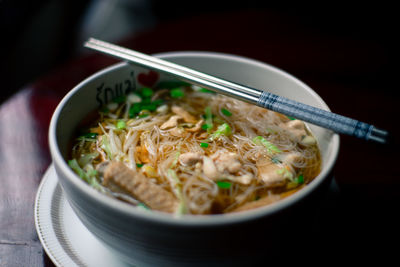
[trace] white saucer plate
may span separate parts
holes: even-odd
[[[46,253],[56,266],[60,267],[69,266],[86,266],[107,267],[111,266],[116,267],[125,267],[129,265],[118,258],[88,231],[73,211],[68,202],[58,182],[54,167],[50,165],[43,177],[36,196],[35,205],[35,226],[40,240]]]

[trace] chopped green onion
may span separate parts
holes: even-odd
[[[204,124],[200,127],[204,130],[207,130],[213,128],[208,124]]]
[[[101,110],[102,113],[106,114],[110,112],[110,111],[105,105]]]
[[[200,116],[204,119],[206,119],[206,115],[204,114],[203,114]],[[215,119],[216,117],[213,113],[211,117],[213,119]]]
[[[153,103],[148,103],[150,104],[145,104],[141,106],[142,110],[155,111],[157,109],[157,105]]]
[[[221,111],[224,115],[230,117],[228,116],[232,116],[232,113],[228,110],[224,108],[222,108]]]
[[[257,136],[252,139],[253,142],[258,145],[262,145],[267,148],[268,153],[273,154],[277,153],[281,153],[282,151],[272,143],[268,141],[263,137],[261,136]]]
[[[157,99],[151,102],[151,103],[157,106],[157,107],[163,104],[164,104],[164,100],[162,99]]]
[[[254,201],[256,201],[260,199],[261,197],[258,195],[256,195],[254,199]]]
[[[117,123],[116,127],[119,129],[121,129],[121,130],[126,128],[126,124],[125,121],[121,120],[118,120]]]
[[[145,164],[137,163],[136,162],[136,166],[139,168],[143,167],[144,165]]]
[[[139,117],[140,118],[144,118],[149,116],[151,114],[145,113],[144,114],[140,114]]]
[[[146,104],[150,104],[151,102],[151,98],[147,97],[146,98],[142,98],[144,99],[140,102],[140,104],[145,105]]]
[[[303,174],[300,174],[299,176],[288,183],[286,187],[288,188],[286,189],[291,189],[295,188],[304,183],[304,178]]]
[[[142,89],[141,87],[140,93],[143,97],[148,98],[149,98],[153,95],[153,91],[152,89],[147,87],[143,87]]]
[[[276,173],[283,176],[283,178],[287,179],[291,181],[295,180],[293,179],[293,175],[287,168],[283,167],[283,168],[276,170]]]
[[[115,103],[119,103],[118,104],[122,103],[126,101],[126,96],[124,95],[120,95],[122,96],[118,96],[112,99],[114,100],[111,100]]]
[[[93,169],[90,169],[85,172],[85,170],[81,168],[76,159],[73,159],[68,161],[68,164],[72,170],[74,170],[75,173],[79,175],[81,179],[82,179],[94,188],[100,190],[100,191],[104,191],[104,190],[101,184],[97,181],[96,176],[98,172],[92,168]]]
[[[206,88],[202,88],[198,90],[200,91],[198,92],[209,93],[215,94],[215,92],[207,89]]]
[[[173,88],[175,89],[171,89],[170,94],[172,98],[180,98],[184,97],[184,93],[182,89],[178,88]]]
[[[231,187],[232,183],[224,181],[217,181],[216,183],[219,188],[223,189],[227,189]]]
[[[285,116],[291,120],[296,120],[296,118],[289,116]]]
[[[72,170],[74,170],[76,174],[77,174],[85,181],[89,183],[89,179],[87,175],[82,168],[81,168],[76,160],[77,159],[73,159],[68,161],[68,164]]]
[[[213,127],[213,115],[211,109],[211,107],[209,106],[207,106],[204,111],[205,111],[205,124],[207,128],[204,130],[207,130],[209,134],[210,133]]]
[[[200,143],[200,147],[205,148],[206,148],[210,145],[207,143]]]
[[[80,138],[91,139],[96,139],[98,135],[98,133],[86,133],[82,135],[81,134]]]
[[[304,178],[303,174],[301,174],[296,178],[298,179],[296,179],[298,184],[303,184],[304,182]]]
[[[132,118],[136,116],[142,109],[141,105],[140,103],[137,103],[133,104],[130,108],[128,114],[129,112],[129,117]]]
[[[140,201],[137,205],[138,208],[141,208],[147,210],[151,210],[148,206],[141,202]]]
[[[228,136],[231,134],[231,130],[230,126],[226,123],[224,123],[220,125],[215,132],[211,134],[210,139],[210,140],[214,140],[218,138],[223,135]]]
[[[170,183],[174,193],[178,199],[179,201],[179,205],[176,211],[176,214],[179,215],[187,213],[187,208],[183,197],[182,190],[182,184],[178,177],[176,173],[173,169],[168,169],[167,172],[167,176],[169,183]]]

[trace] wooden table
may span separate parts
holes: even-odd
[[[275,65],[300,78],[322,96],[334,112],[368,122],[397,134],[399,98],[395,96],[393,77],[392,52],[390,43],[385,36],[366,38],[355,37],[347,34],[332,35],[300,23],[291,17],[282,17],[264,10],[257,11],[251,10],[190,18],[161,25],[149,32],[124,40],[121,44],[146,53],[187,50],[215,51],[245,56]],[[21,89],[0,106],[0,266],[53,266],[42,248],[35,230],[33,214],[35,194],[44,172],[51,163],[47,140],[47,132],[52,112],[65,93],[86,77],[100,69],[117,61],[98,54],[91,54],[74,59]],[[383,146],[343,136],[341,140],[341,148],[335,171],[335,178],[341,193],[320,212],[320,224],[314,232],[317,236],[315,246],[301,251],[311,253],[315,248],[323,246],[337,257],[349,255],[355,258],[367,255],[379,255],[386,259],[392,256],[390,241],[398,242],[398,219],[393,215],[399,211],[399,143]]]

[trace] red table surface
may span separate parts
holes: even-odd
[[[388,80],[383,80],[379,89],[376,76],[385,78],[392,55],[389,48],[374,40],[360,40],[349,36],[333,37],[306,27],[300,27],[295,21],[275,16],[268,17],[262,10],[237,13],[228,13],[223,16],[198,17],[187,19],[185,23],[173,22],[159,26],[153,30],[124,40],[121,44],[146,53],[189,50],[213,51],[235,54],[259,60],[279,67],[298,77],[313,88],[326,102],[334,112],[374,124],[393,133],[398,129],[398,100],[393,91],[387,90],[387,86],[392,86]],[[33,82],[20,90],[0,106],[0,266],[53,266],[43,249],[35,232],[33,213],[35,195],[43,174],[51,162],[48,148],[47,133],[52,113],[63,96],[78,83],[93,73],[118,61],[99,54],[90,54],[72,60]],[[396,240],[399,231],[394,227],[398,221],[393,215],[398,209],[399,199],[398,142],[388,147],[342,135],[340,151],[334,174],[340,189],[340,197],[336,206],[335,217],[326,227],[334,228],[335,243],[329,247],[336,249],[336,256],[351,254],[352,246],[358,246],[373,251],[381,247],[385,257],[390,255],[385,246]],[[240,23],[234,21],[240,15]],[[325,229],[324,235],[330,231]]]

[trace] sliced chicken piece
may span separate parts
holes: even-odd
[[[246,174],[238,175],[232,175],[230,174],[226,175],[225,173],[224,177],[228,178],[228,179],[237,183],[245,185],[249,185],[254,177],[253,174],[249,173],[244,173]]]
[[[209,157],[214,160],[214,161],[217,168],[219,172],[223,172],[226,170],[230,173],[235,173],[239,171],[241,169],[242,165],[238,159],[239,159],[238,155],[236,153],[225,151],[218,151]]]
[[[259,177],[265,184],[273,186],[276,185],[280,185],[287,179],[281,171],[283,167],[279,165],[274,163],[268,158],[263,157],[263,158],[259,160],[256,164],[259,173]]]
[[[196,123],[197,121],[195,117],[188,112],[182,108],[178,106],[172,106],[171,110],[176,114],[182,117],[185,122],[192,123]]]
[[[184,153],[179,156],[179,160],[182,165],[187,166],[189,165],[190,166],[195,164],[201,161],[202,159],[202,154],[198,152],[186,152],[188,153]]]
[[[175,127],[171,129],[170,128],[169,133],[172,135],[176,137],[182,137],[180,138],[186,137],[189,133],[187,132],[182,128]]]
[[[301,154],[294,152],[292,153],[290,153],[284,156],[283,161],[284,163],[293,167],[297,164],[296,163],[300,162],[302,157]]]
[[[299,120],[291,120],[289,121],[280,125],[280,126],[288,132],[289,132],[292,137],[295,141],[300,142],[307,134],[305,128],[305,126],[303,122]]]
[[[160,186],[153,183],[142,174],[133,172],[132,170],[120,162],[112,162],[105,168],[103,184],[105,187],[116,186],[120,188],[148,206],[152,209],[164,212],[172,213],[176,211],[179,204],[178,200],[168,191],[167,191]]]
[[[186,131],[191,132],[197,132],[201,130],[201,127],[204,121],[202,118],[201,120],[200,120],[196,123],[194,127],[191,128],[187,128]]]
[[[303,121],[299,120],[291,120],[285,123],[281,123],[280,126],[285,129],[286,129],[295,141],[302,144],[302,145],[307,146],[313,145],[317,142],[313,136],[309,135],[307,131],[306,132],[306,127]]]
[[[217,180],[215,179],[219,178],[220,174],[217,169],[217,168],[214,163],[214,161],[210,158],[206,156],[203,156],[203,173],[209,178],[213,180]]]
[[[167,121],[160,126],[160,129],[163,130],[175,127],[178,125],[178,120],[182,119],[182,117],[178,115],[174,115],[172,116],[167,120],[169,121]]]

